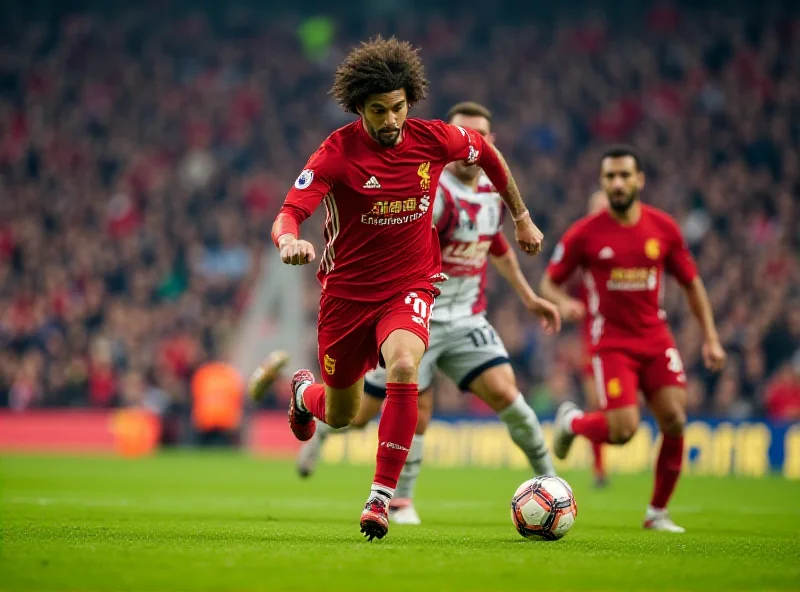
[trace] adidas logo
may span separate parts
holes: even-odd
[[[610,259],[614,257],[614,252],[612,248],[605,246],[598,254],[598,258],[602,260],[606,260]]]
[[[363,188],[366,189],[377,189],[381,188],[381,186],[375,176],[371,176],[369,180],[364,184]]]

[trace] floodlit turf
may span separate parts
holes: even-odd
[[[779,479],[757,480],[686,477],[673,503],[673,517],[690,531],[684,535],[643,532],[639,525],[650,490],[650,475],[614,476],[611,488],[598,492],[590,488],[588,474],[568,474],[580,508],[576,525],[566,538],[555,543],[525,541],[512,529],[508,507],[511,494],[528,475],[515,470],[425,469],[418,487],[418,508],[424,523],[421,527],[392,526],[388,538],[368,544],[358,533],[358,518],[372,476],[369,466],[323,466],[310,481],[297,479],[292,464],[224,454],[175,454],[140,460],[10,457],[0,458],[2,529],[0,552],[0,590],[355,590],[396,591],[583,590],[739,590],[800,588],[800,484]]]

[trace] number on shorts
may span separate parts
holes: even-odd
[[[684,368],[679,352],[676,348],[668,348],[665,353],[669,361],[667,366],[668,370],[674,373],[679,374],[683,372]]]
[[[495,345],[497,344],[497,336],[492,327],[483,327],[474,329],[468,333],[468,336],[471,340],[476,348],[490,344]]]
[[[429,306],[427,302],[418,296],[416,292],[411,292],[406,296],[405,301],[406,304],[412,305],[414,314],[411,319],[416,323],[424,327],[428,328],[429,316],[432,313],[433,305]]]

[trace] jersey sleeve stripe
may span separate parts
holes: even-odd
[[[339,233],[339,219],[338,210],[332,192],[329,192],[324,199],[327,212],[325,227],[325,233],[327,241],[322,257],[321,266],[325,273],[330,273],[334,268],[334,263],[335,253],[334,242]]]

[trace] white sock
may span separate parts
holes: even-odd
[[[555,469],[537,417],[535,413],[525,400],[521,392],[514,401],[505,409],[498,413],[498,417],[505,423],[512,439],[525,454],[536,475],[556,475]]]
[[[311,383],[302,383],[297,389],[295,395],[295,405],[302,411],[307,413],[308,411],[304,403],[303,394],[305,390]]]
[[[412,499],[415,487],[421,468],[421,464],[423,456],[424,435],[420,435],[414,434],[407,459],[402,469],[401,474],[396,489],[396,496],[400,499]]]
[[[573,431],[572,424],[573,420],[584,415],[583,411],[579,409],[572,409],[569,413],[565,414],[564,424],[566,428],[569,433],[574,434],[574,429]]]
[[[377,498],[381,500],[388,506],[395,492],[395,488],[390,488],[384,485],[373,483],[371,487],[370,494],[368,501],[372,499]]]

